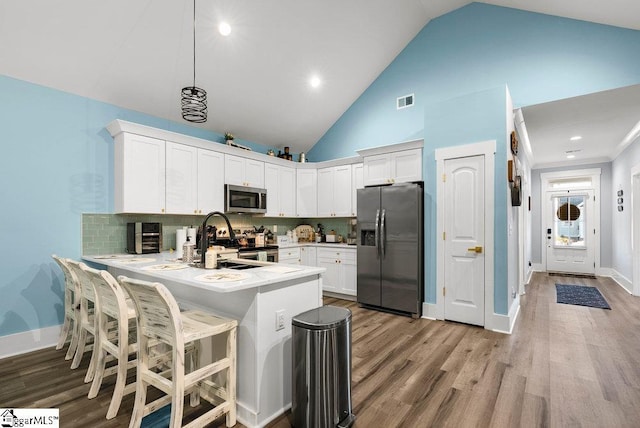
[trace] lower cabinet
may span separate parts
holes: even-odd
[[[317,266],[317,251],[316,247],[308,246],[304,246],[300,248],[300,263],[305,266]]]
[[[278,262],[288,264],[297,264],[297,265],[301,264],[301,251],[300,247],[292,247],[288,248],[282,248],[278,249]]]
[[[331,292],[349,295],[356,296],[357,288],[356,249],[318,248],[317,251],[317,267],[323,267],[327,270],[323,275],[323,290]]]

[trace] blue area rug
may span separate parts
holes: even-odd
[[[606,309],[612,309],[596,287],[581,286],[575,285],[556,284],[557,299],[557,303],[568,304],[592,307]]]

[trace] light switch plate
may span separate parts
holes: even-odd
[[[285,310],[279,310],[277,311],[276,312],[276,332],[285,328]]]

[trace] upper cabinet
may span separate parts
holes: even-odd
[[[268,163],[265,166],[265,187],[267,190],[267,211],[264,216],[271,217],[292,217],[296,216],[296,206],[295,202],[296,190],[296,169],[289,167],[280,166]]]
[[[214,211],[224,212],[224,154],[217,152],[198,148],[198,197],[197,199],[198,203],[197,208],[198,214],[205,214]]]
[[[415,140],[402,143],[374,148],[357,150],[357,153],[364,158],[363,167],[363,182],[364,186],[371,186],[407,182],[422,181],[422,151],[424,140]]]
[[[317,206],[318,184],[317,169],[296,169],[296,217],[316,217],[318,214]]]
[[[357,216],[357,190],[364,188],[364,168],[363,163],[352,164],[352,187],[351,185],[352,193],[351,199],[352,211],[351,216],[353,217]]]
[[[259,188],[265,188],[265,178],[264,174],[265,168],[265,163],[261,161],[257,161],[253,159],[226,154],[225,157],[225,184],[232,184],[240,186]]]
[[[153,138],[127,133],[120,133],[115,136],[114,157],[114,208],[116,213],[152,213],[156,214],[165,212],[165,141]]]
[[[351,165],[342,165],[338,166],[318,169],[318,216],[323,217],[348,217],[352,215],[352,207],[351,203],[352,191],[352,174]]]

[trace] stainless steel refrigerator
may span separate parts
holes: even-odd
[[[357,300],[360,305],[377,309],[386,309],[417,317],[421,316],[424,282],[423,219],[423,183],[405,183],[390,186],[370,187],[357,190],[357,204],[358,210],[357,221]]]

